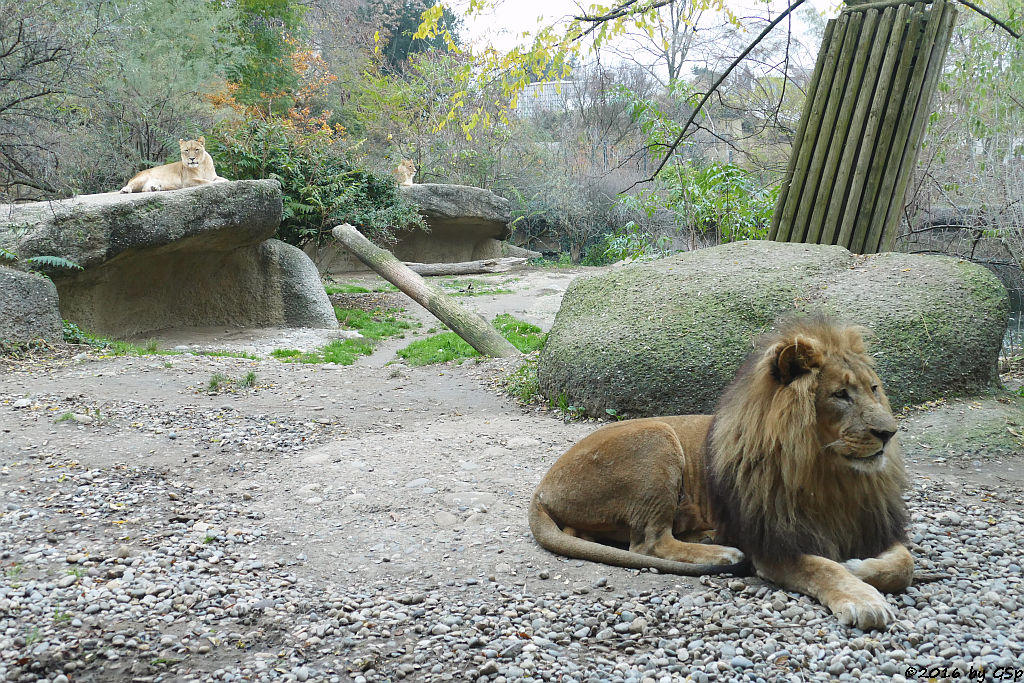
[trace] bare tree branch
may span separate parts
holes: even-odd
[[[961,4],[971,9],[985,17],[996,25],[1002,28],[1017,40],[1021,39],[1022,35],[1021,33],[1014,30],[1005,23],[994,16],[979,6],[969,0],[956,0]]]
[[[628,191],[641,182],[649,182],[654,180],[658,174],[670,160],[678,146],[687,136],[690,127],[703,107],[730,74],[763,39],[781,22],[807,0],[794,0],[780,15],[766,26],[762,31],[727,68],[712,85],[697,105],[675,139],[667,148],[666,152],[658,166],[648,179],[636,182],[625,190]]]

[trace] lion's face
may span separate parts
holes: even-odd
[[[880,471],[887,465],[886,456],[896,445],[893,438],[898,430],[887,397],[865,351],[859,332],[854,327],[840,332],[848,337],[843,344],[825,344],[813,337],[798,335],[788,341],[777,344],[769,353],[774,356],[773,374],[784,386],[792,383],[798,392],[812,391],[818,439],[822,447],[822,457],[839,459],[851,468],[866,472]]]
[[[840,458],[853,469],[869,472],[877,471],[886,466],[886,453],[896,446],[894,439],[897,426],[879,378],[862,357],[851,355],[834,358],[828,358],[820,369],[815,399],[821,442],[826,445],[824,456]]]
[[[179,144],[181,153],[181,160],[183,165],[190,168],[194,168],[199,167],[203,159],[205,152],[205,140],[203,136],[196,140],[179,140]]]

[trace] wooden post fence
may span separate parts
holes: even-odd
[[[946,0],[871,2],[848,0],[846,9],[827,25],[796,135],[787,173],[777,202],[769,235],[772,240],[841,245],[856,253],[873,253],[890,250],[897,232],[907,187],[918,157],[934,94],[956,17],[956,8]]]

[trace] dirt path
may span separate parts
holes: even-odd
[[[15,369],[0,374],[1,549],[9,585],[0,591],[0,680],[67,680],[470,680],[558,680],[554,675],[605,680],[645,680],[649,661],[663,657],[674,623],[653,629],[659,607],[715,598],[727,583],[677,579],[555,558],[536,547],[525,524],[525,508],[534,485],[558,455],[595,425],[564,422],[556,412],[520,406],[493,388],[512,363],[489,361],[417,368],[386,364],[407,340],[390,342],[349,368],[187,355],[107,358],[86,355],[63,365]],[[1019,406],[990,399],[980,408],[952,404],[915,414],[902,424],[915,486],[946,506],[983,506],[1013,533],[1020,529],[1020,491],[1024,483]],[[541,271],[496,278],[516,292],[462,299],[489,318],[503,311],[549,328],[572,272]],[[311,333],[285,330],[250,333],[210,330],[197,340],[170,334],[163,344],[196,343],[211,348],[265,352],[316,339]],[[991,663],[1021,654],[1020,607],[1016,602],[1004,611],[1016,630],[1001,630]],[[257,387],[210,395],[204,389],[215,372],[237,379],[252,371]],[[646,616],[652,631],[611,628],[621,611]],[[651,680],[682,680],[681,655],[673,657]],[[569,670],[544,663],[565,635]],[[975,410],[988,432],[957,432]],[[820,608],[804,600],[811,643]],[[706,667],[686,672],[710,672],[711,659],[731,662],[728,649],[716,649]],[[937,515],[922,501],[917,519],[929,524]],[[410,313],[428,328],[436,324],[410,302]],[[769,589],[753,578],[751,599]],[[997,443],[976,433],[1009,435]],[[589,662],[596,652],[612,664]]]

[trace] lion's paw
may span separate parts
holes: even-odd
[[[736,564],[742,562],[745,558],[744,553],[738,549],[726,546],[721,546],[721,560],[716,563],[721,564]]]
[[[681,561],[713,565],[725,565],[736,564],[744,560],[744,554],[739,550],[730,546],[696,544],[696,547],[691,547],[677,559]]]
[[[849,593],[844,595],[838,600],[832,602],[829,606],[841,624],[855,627],[862,630],[883,629],[895,620],[896,612],[883,595],[872,587],[865,585],[864,589],[858,591],[854,594]]]

